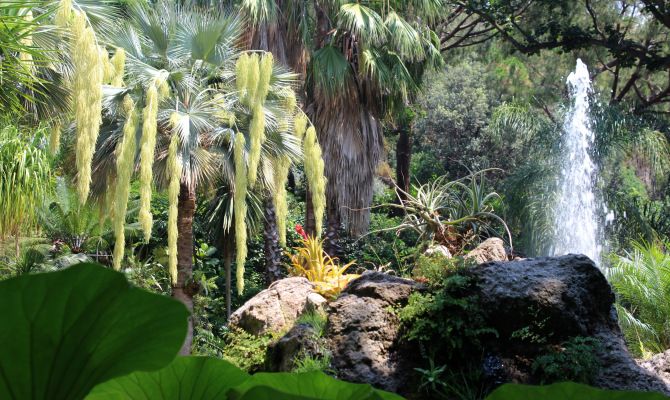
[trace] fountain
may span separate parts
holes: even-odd
[[[571,97],[571,107],[565,119],[563,131],[562,146],[563,150],[561,168],[558,183],[558,196],[554,211],[554,224],[555,228],[552,250],[553,255],[572,253],[584,254],[593,260],[596,264],[600,264],[602,244],[598,212],[600,203],[595,187],[597,168],[591,155],[595,137],[591,127],[589,112],[589,96],[592,90],[587,66],[578,58],[575,71],[568,76],[567,81]]]

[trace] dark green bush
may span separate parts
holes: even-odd
[[[544,384],[563,381],[572,381],[580,383],[591,383],[601,365],[596,353],[601,349],[601,343],[596,339],[588,337],[574,337],[547,353],[536,358],[532,367],[533,373],[539,376],[539,380]]]

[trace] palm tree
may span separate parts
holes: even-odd
[[[197,284],[192,281],[193,225],[197,193],[223,181],[235,193],[236,166],[233,149],[241,134],[245,143],[243,159],[252,160],[254,151],[251,125],[257,112],[261,112],[265,127],[265,139],[260,149],[257,190],[268,193],[273,190],[274,160],[284,157],[294,161],[300,157],[299,140],[290,131],[295,102],[291,102],[294,75],[277,66],[271,71],[267,100],[261,108],[253,108],[237,88],[235,64],[241,52],[235,47],[241,37],[241,21],[237,17],[192,6],[182,6],[169,1],[161,1],[152,6],[132,5],[126,20],[106,35],[106,42],[125,54],[126,62],[123,86],[107,86],[104,90],[104,120],[93,163],[93,193],[116,192],[114,219],[119,219],[124,212],[130,175],[137,170],[142,185],[153,181],[157,188],[168,188],[175,212],[170,213],[169,224],[174,223],[176,236],[173,243],[168,229],[169,253],[176,259],[172,276],[172,295],[192,310]],[[143,216],[140,204],[140,221],[146,234],[151,228],[151,214]],[[181,353],[190,352],[193,329],[191,325]]]
[[[437,36],[426,26],[425,21],[432,20],[440,10],[441,0],[422,0],[375,2],[370,1],[358,2],[299,0],[245,0],[242,5],[254,24],[250,37],[251,48],[268,50],[305,77],[304,100],[308,114],[316,127],[323,148],[328,182],[328,237],[332,238],[342,221],[350,234],[356,236],[365,232],[369,222],[369,208],[372,198],[372,186],[376,168],[383,154],[382,122],[391,100],[401,98],[405,103],[418,86],[416,70],[440,58]],[[307,224],[311,233],[315,233],[310,214],[308,201]]]

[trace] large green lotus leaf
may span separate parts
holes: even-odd
[[[83,399],[97,383],[138,370],[157,370],[170,363],[180,348],[186,333],[188,312],[182,304],[167,297],[153,294],[131,286],[122,274],[95,264],[79,264],[58,272],[23,276],[0,282],[0,342],[2,346],[0,361],[0,399],[30,399]]]
[[[287,400],[347,400],[351,399],[362,400],[402,400],[403,398],[395,394],[374,389],[371,385],[350,383],[338,380],[320,372],[311,372],[307,373],[257,373],[239,386],[232,389],[230,399],[235,400],[274,400],[278,399]]]
[[[85,400],[119,400],[123,399],[144,400],[206,400],[227,399],[226,393],[231,387],[236,386],[249,379],[250,375],[224,360],[202,357],[178,357],[169,365],[161,370],[150,372],[137,372],[110,380],[99,385],[87,396]]]
[[[668,398],[658,393],[619,391],[612,391],[600,389],[581,384],[568,382],[542,386],[538,386],[509,384],[503,385],[486,398],[489,400],[535,400],[539,399],[546,400],[665,400]]]

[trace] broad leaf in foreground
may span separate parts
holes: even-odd
[[[174,358],[182,344],[185,336],[188,312],[184,306],[172,299],[132,287],[122,274],[95,264],[79,264],[57,272],[23,276],[0,282],[0,342],[3,346],[0,362],[0,399],[83,399],[96,384],[139,370],[149,371],[162,368]]]
[[[206,400],[227,399],[227,393],[229,389],[249,379],[250,375],[224,360],[202,357],[178,357],[168,366],[160,370],[151,372],[137,372],[108,381],[96,387],[85,400],[119,400],[123,399],[144,400]]]
[[[370,400],[402,400],[403,398],[398,395],[378,390],[367,384],[357,384],[341,381],[331,377],[321,372],[310,372],[308,373],[257,373],[241,385],[232,389],[230,399],[235,400],[271,400],[275,399],[298,400],[347,400],[351,399]]]

